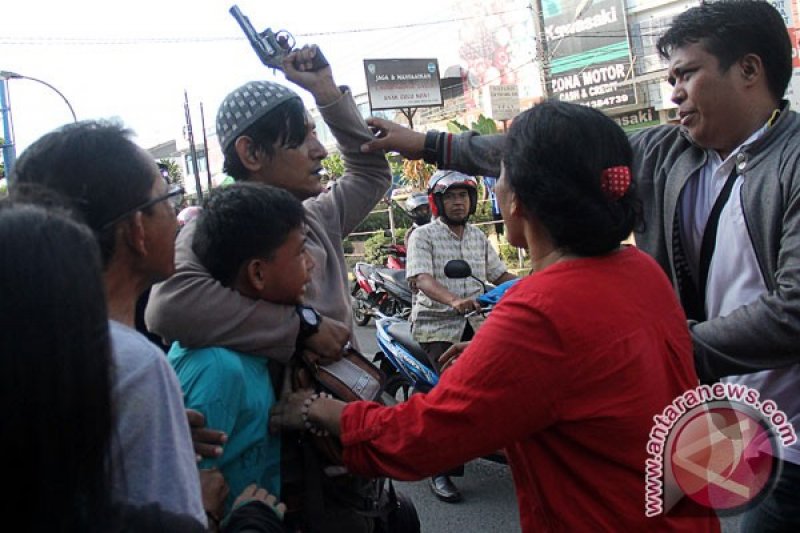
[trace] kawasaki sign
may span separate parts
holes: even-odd
[[[603,109],[636,104],[636,93],[634,84],[620,85],[630,77],[632,63],[627,31],[624,2],[620,0],[541,0],[547,53],[550,58],[547,77],[548,91],[552,97]]]
[[[647,108],[623,114],[615,115],[609,115],[622,129],[628,132],[637,130],[660,124],[658,112],[652,107]]]

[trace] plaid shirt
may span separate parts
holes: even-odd
[[[471,278],[461,279],[449,279],[444,274],[444,267],[447,262],[454,259],[464,259],[470,266],[475,277],[482,280],[495,281],[506,272],[506,267],[482,231],[467,223],[464,229],[463,237],[459,238],[451,229],[438,218],[430,223],[416,229],[410,238],[407,253],[406,276],[410,278],[420,274],[428,274],[459,298],[476,297],[482,293],[482,288],[478,282]],[[416,295],[411,316],[413,335],[418,342],[432,342],[436,341],[457,342],[461,339],[467,320],[456,312],[452,307],[436,302],[420,291]]]

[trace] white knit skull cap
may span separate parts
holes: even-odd
[[[268,81],[251,81],[234,90],[225,97],[217,113],[216,124],[217,135],[223,152],[251,125],[266,114],[281,104],[293,98],[301,99],[294,91],[280,84]]]

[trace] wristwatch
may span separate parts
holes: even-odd
[[[300,327],[298,337],[300,339],[304,339],[318,332],[322,318],[314,308],[303,305],[296,305],[296,311],[300,320]]]

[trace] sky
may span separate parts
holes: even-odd
[[[0,69],[38,78],[56,87],[69,101],[79,119],[117,118],[137,133],[136,142],[146,148],[181,136],[184,123],[184,89],[188,92],[195,132],[200,132],[200,105],[202,101],[206,127],[213,129],[217,107],[226,94],[243,83],[255,79],[284,80],[280,71],[275,75],[261,64],[228,10],[235,0],[141,0],[134,2],[83,0],[5,0],[0,8]],[[286,29],[295,35],[298,45],[317,43],[333,67],[336,83],[350,85],[355,93],[365,91],[363,58],[438,58],[441,70],[458,62],[457,40],[458,22],[452,19],[469,15],[453,12],[449,0],[403,0],[399,2],[377,2],[373,0],[315,0],[283,2],[260,0],[237,0],[237,4],[259,32],[268,26],[275,30]],[[40,136],[72,119],[67,106],[53,90],[32,81],[12,79],[8,83],[17,155]],[[395,26],[407,27],[378,31],[364,31]]]

